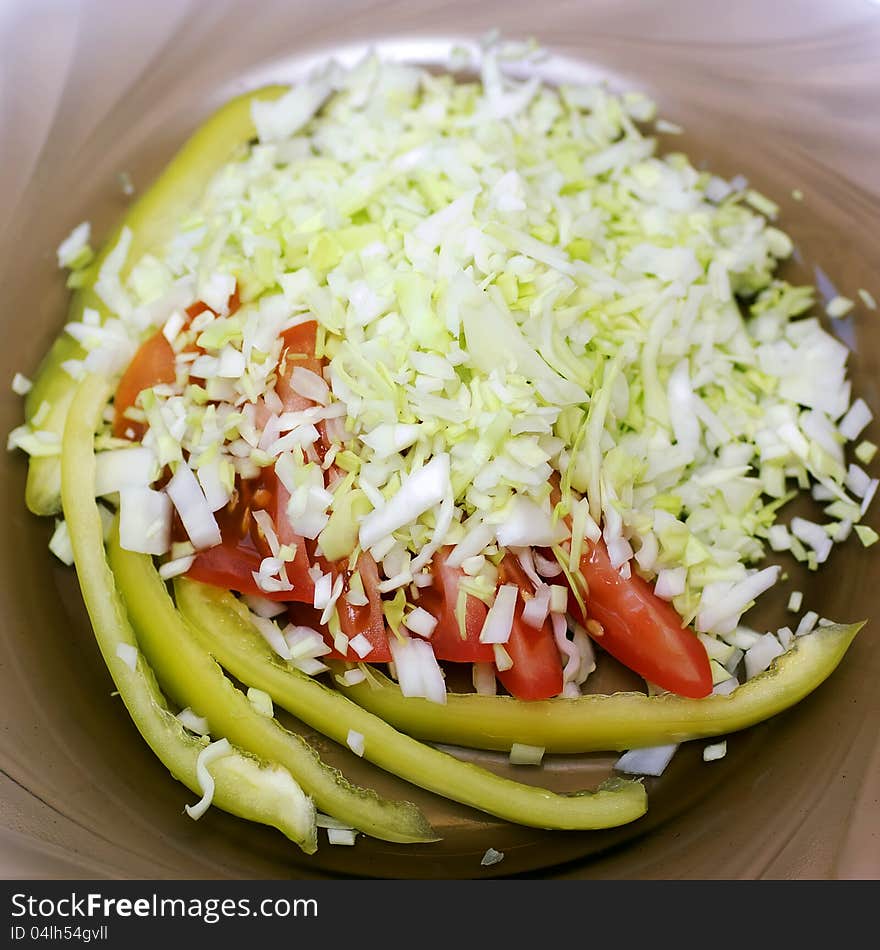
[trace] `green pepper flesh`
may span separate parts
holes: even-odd
[[[306,741],[255,710],[245,695],[226,677],[218,664],[200,645],[192,629],[177,610],[150,557],[121,549],[116,531],[108,547],[109,563],[140,642],[164,689],[182,705],[189,706],[206,719],[217,733],[260,757],[284,765],[322,811],[364,833],[385,840],[408,843],[438,840],[436,835],[418,808],[409,802],[396,802],[381,798],[373,791],[352,786],[338,771],[326,765]]]
[[[714,695],[701,699],[689,699],[670,694],[651,696],[632,692],[524,702],[505,696],[450,694],[443,708],[422,699],[404,697],[395,683],[376,670],[370,675],[373,682],[339,687],[345,695],[398,729],[423,740],[494,750],[508,750],[514,742],[544,747],[547,752],[568,753],[630,749],[719,736],[753,726],[795,705],[831,675],[865,622],[820,627],[808,636],[798,638],[793,648],[776,659],[770,668],[726,695]]]
[[[548,790],[506,779],[412,739],[323,684],[293,668],[276,656],[251,623],[246,608],[229,592],[180,577],[175,582],[176,602],[201,644],[236,678],[268,693],[274,701],[322,733],[345,745],[350,729],[364,736],[364,757],[389,772],[443,796],[518,824],[549,829],[596,829],[616,826],[638,819],[646,810],[646,792],[639,782],[618,781],[597,791],[560,796]]]
[[[202,792],[196,771],[197,757],[210,740],[188,732],[168,707],[152,671],[143,656],[106,561],[102,524],[94,494],[95,471],[94,434],[111,389],[109,382],[98,377],[87,377],[75,392],[64,433],[62,483],[63,509],[70,533],[78,579],[100,651],[123,702],[143,738],[172,775],[199,796]],[[232,754],[216,760],[209,768],[215,780],[213,805],[247,820],[274,826],[308,853],[316,851],[317,843],[314,806],[284,768],[266,764],[236,749]],[[134,669],[117,654],[121,645],[139,651]]]

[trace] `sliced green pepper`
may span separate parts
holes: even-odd
[[[364,736],[364,757],[380,767],[422,787],[517,824],[552,829],[599,829],[623,824],[639,818],[646,810],[646,793],[641,783],[618,780],[595,791],[566,796],[506,779],[412,739],[313,678],[299,672],[277,657],[251,623],[246,607],[226,591],[179,577],[175,582],[176,604],[203,646],[236,678],[268,693],[274,701],[322,733],[344,744],[351,729]]]
[[[667,693],[650,697],[640,693],[621,693],[525,703],[507,696],[449,695],[443,708],[424,700],[404,697],[395,683],[375,670],[371,675],[372,682],[340,687],[349,698],[387,722],[421,740],[451,743],[469,747],[507,751],[514,742],[544,747],[548,752],[577,753],[605,750],[621,750],[679,742],[727,734],[761,722],[794,705],[820,685],[833,672],[864,623],[819,627],[812,634],[797,639],[792,649],[776,659],[769,669],[726,695],[714,695],[701,699],[688,699]]]
[[[194,208],[208,181],[244,147],[255,134],[250,110],[253,100],[277,98],[287,90],[285,86],[270,86],[232,99],[203,123],[175,156],[152,187],[133,205],[119,226],[84,273],[82,284],[73,295],[68,314],[68,322],[81,319],[84,309],[93,308],[106,318],[106,307],[93,289],[102,264],[117,242],[124,227],[132,231],[132,241],[124,273],[145,253],[160,246],[172,236],[177,225]],[[83,349],[75,339],[62,331],[42,362],[25,403],[25,418],[29,422],[45,403],[49,406],[48,414],[40,422],[40,430],[61,435],[77,382],[62,368],[63,362],[84,357]],[[61,460],[59,456],[30,458],[26,490],[26,504],[35,515],[57,514],[61,507]]]
[[[74,552],[79,583],[101,653],[122,700],[142,736],[171,774],[195,793],[202,794],[196,771],[197,757],[210,740],[190,734],[168,708],[151,668],[139,652],[133,669],[120,654],[139,647],[105,558],[102,524],[94,494],[95,472],[94,433],[111,390],[109,381],[90,376],[77,388],[63,437],[62,502]],[[213,804],[242,818],[276,827],[309,854],[317,847],[315,807],[285,769],[276,765],[268,765],[238,749],[210,765],[215,782]]]
[[[108,548],[110,566],[138,638],[163,687],[177,701],[192,708],[207,719],[213,729],[250,752],[285,766],[324,812],[375,838],[406,843],[432,841],[438,838],[418,808],[409,802],[396,802],[381,798],[373,791],[352,786],[341,773],[325,764],[303,738],[286,730],[278,722],[258,713],[244,694],[234,686],[208,652],[203,649],[188,622],[179,614],[150,557],[122,550],[117,532],[113,531]]]

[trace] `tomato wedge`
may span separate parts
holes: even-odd
[[[279,364],[279,371],[275,389],[286,411],[298,411],[313,406],[314,402],[293,390],[291,386],[291,374],[298,365],[321,376],[323,362],[315,357],[317,332],[317,321],[308,321],[285,331],[282,335],[284,343]]]
[[[337,602],[337,611],[342,631],[350,640],[362,634],[374,649],[363,658],[349,646],[344,655],[334,648],[332,636],[326,624],[320,622],[321,611],[308,604],[292,604],[288,609],[288,616],[294,624],[310,627],[320,632],[331,651],[327,656],[331,659],[346,660],[353,662],[384,663],[392,660],[386,629],[381,598],[377,589],[379,581],[378,568],[372,556],[365,552],[360,555],[357,566],[368,601],[367,605],[350,605],[346,599],[349,577],[346,572],[343,592]],[[333,568],[322,559],[317,559],[325,572]]]
[[[235,500],[216,514],[222,540],[222,544],[198,553],[187,575],[194,579],[230,590],[283,602],[294,601],[312,603],[314,598],[314,583],[309,573],[310,561],[305,542],[294,533],[286,514],[287,493],[275,474],[274,469],[269,468],[257,479],[239,482]],[[280,544],[296,544],[296,555],[286,568],[288,578],[294,588],[290,591],[265,592],[257,585],[252,573],[258,571],[262,559],[271,553],[252,515],[253,510],[262,510],[270,513]]]
[[[148,427],[144,423],[128,419],[125,415],[126,410],[136,405],[137,396],[144,390],[159,384],[171,384],[176,379],[175,352],[160,329],[141,344],[118,384],[114,399],[113,435],[119,438],[128,438],[134,441],[141,441]],[[197,301],[186,308],[187,326],[197,315],[211,309],[202,301]],[[229,312],[234,313],[240,306],[239,290],[237,284],[228,301]]]
[[[549,617],[539,630],[527,624],[521,619],[525,601],[524,595],[532,596],[534,589],[515,555],[508,553],[500,564],[500,584],[516,584],[520,590],[510,637],[505,647],[512,660],[511,669],[497,672],[498,678],[510,694],[519,699],[531,701],[547,699],[560,695],[564,686],[562,664]]]
[[[360,554],[357,565],[368,603],[362,606],[353,606],[346,601],[347,581],[344,590],[336,604],[342,632],[350,639],[362,634],[372,646],[372,651],[363,658],[365,662],[378,663],[391,661],[391,656],[380,594],[376,591],[379,580],[378,568],[374,559],[368,552]],[[362,658],[349,647],[345,659],[358,662]]]
[[[681,617],[669,603],[656,596],[650,584],[634,573],[626,579],[612,566],[604,542],[598,541],[581,557],[580,570],[590,589],[586,600],[587,614],[602,625],[604,632],[594,638],[605,650],[626,666],[657,686],[684,697],[701,698],[711,693],[713,684],[708,654],[698,638],[682,624]],[[574,596],[570,594],[569,607],[571,614],[584,620],[584,616]]]
[[[176,377],[175,362],[175,353],[161,330],[142,343],[118,384],[114,400],[113,435],[119,438],[129,438],[135,441],[141,441],[147,429],[146,424],[126,417],[125,412],[135,405],[138,395],[144,390],[162,383],[173,383]]]
[[[495,656],[492,645],[480,643],[479,638],[488,610],[483,602],[469,594],[466,599],[464,636],[460,630],[456,612],[460,580],[464,575],[460,568],[449,566],[447,562],[451,549],[447,548],[437,552],[431,561],[431,571],[434,582],[432,586],[420,589],[417,605],[430,613],[438,622],[430,640],[436,659],[452,662],[471,662],[494,663]]]

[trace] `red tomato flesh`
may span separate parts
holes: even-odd
[[[498,678],[510,694],[519,699],[532,701],[551,698],[559,695],[563,688],[563,668],[549,617],[539,630],[525,623],[522,618],[526,595],[532,596],[534,589],[515,555],[507,553],[500,566],[500,584],[516,584],[520,591],[515,610],[513,626],[505,648],[513,663],[510,669],[497,672]]]
[[[187,575],[194,579],[230,590],[283,602],[297,601],[312,603],[314,598],[314,583],[309,573],[310,561],[305,541],[293,532],[286,515],[287,493],[272,469],[266,469],[258,479],[238,482],[237,495],[230,504],[215,514],[221,534],[222,544],[198,553]],[[294,588],[290,591],[265,592],[257,584],[252,573],[258,571],[262,559],[272,553],[252,514],[253,510],[266,510],[273,520],[280,543],[297,545],[294,559],[286,565],[287,576]]]
[[[114,399],[114,411],[113,436],[140,441],[148,428],[144,423],[128,419],[125,415],[126,410],[136,405],[137,396],[143,391],[157,385],[174,383],[176,377],[175,353],[161,329],[142,343],[118,384]],[[186,308],[187,326],[197,315],[211,309],[202,301],[198,301]],[[228,302],[229,313],[234,313],[240,306],[239,290],[237,284]]]
[[[712,691],[712,676],[708,656],[702,644],[692,632],[682,626],[682,620],[671,604],[657,597],[649,583],[634,573],[626,579],[612,566],[604,543],[600,540],[581,556],[580,570],[589,587],[586,603],[587,615],[602,624],[604,632],[598,637],[588,630],[599,645],[627,667],[661,688],[685,697],[702,698]],[[569,597],[569,612],[576,617],[585,618],[574,596]]]
[[[456,613],[460,580],[464,575],[462,569],[446,564],[451,548],[436,552],[430,565],[434,585],[420,589],[417,605],[429,612],[438,622],[430,639],[435,656],[443,661],[494,663],[493,645],[480,643],[479,638],[488,610],[485,604],[469,594],[466,599],[464,636],[460,629]]]
[[[165,336],[159,331],[142,343],[118,384],[114,400],[113,435],[119,438],[129,438],[135,441],[140,441],[147,430],[146,424],[126,417],[125,412],[136,404],[137,397],[144,390],[162,383],[168,384],[174,382],[176,377],[174,351]]]

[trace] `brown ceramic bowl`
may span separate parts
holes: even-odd
[[[508,36],[536,36],[558,55],[544,67],[552,79],[580,73],[647,91],[686,133],[662,143],[725,175],[742,174],[781,205],[781,225],[795,238],[800,263],[790,273],[810,281],[818,264],[849,297],[863,286],[880,298],[880,127],[877,121],[877,62],[880,57],[880,6],[866,0],[664,4],[647,0],[523,3],[410,0],[274,0],[132,0],[61,3],[6,0],[0,13],[0,293],[2,304],[2,430],[18,424],[21,402],[7,388],[15,371],[32,372],[64,320],[66,292],[53,260],[57,244],[79,220],[90,219],[96,236],[106,235],[125,208],[120,172],[143,189],[200,119],[231,94],[267,81],[296,78],[317,56],[378,41],[393,55],[441,66],[451,37],[473,37],[496,25]],[[196,825],[181,814],[188,795],[149,752],[120,705],[94,643],[73,573],[55,562],[45,548],[50,526],[27,514],[23,504],[24,458],[7,454],[2,461],[3,493],[0,768],[0,874],[7,877],[475,877],[488,874],[623,878],[880,877],[880,691],[875,687],[880,669],[880,547],[865,551],[854,538],[839,548],[821,574],[805,576],[789,563],[792,581],[755,623],[782,624],[789,588],[805,590],[805,605],[838,620],[873,618],[831,680],[794,710],[730,739],[728,757],[709,766],[701,761],[701,743],[682,749],[665,775],[649,783],[650,813],[627,829],[593,834],[544,833],[509,826],[392,780],[324,739],[321,751],[360,781],[417,801],[444,836],[440,844],[410,848],[362,840],[354,849],[325,847],[308,860],[278,834],[212,811]],[[880,316],[860,306],[834,330],[854,350],[851,366],[857,390],[879,411]],[[588,786],[609,769],[611,755],[549,759],[543,777],[560,790]],[[479,859],[490,845],[506,854],[503,864],[482,870]],[[494,768],[510,770],[501,757],[468,753]]]

